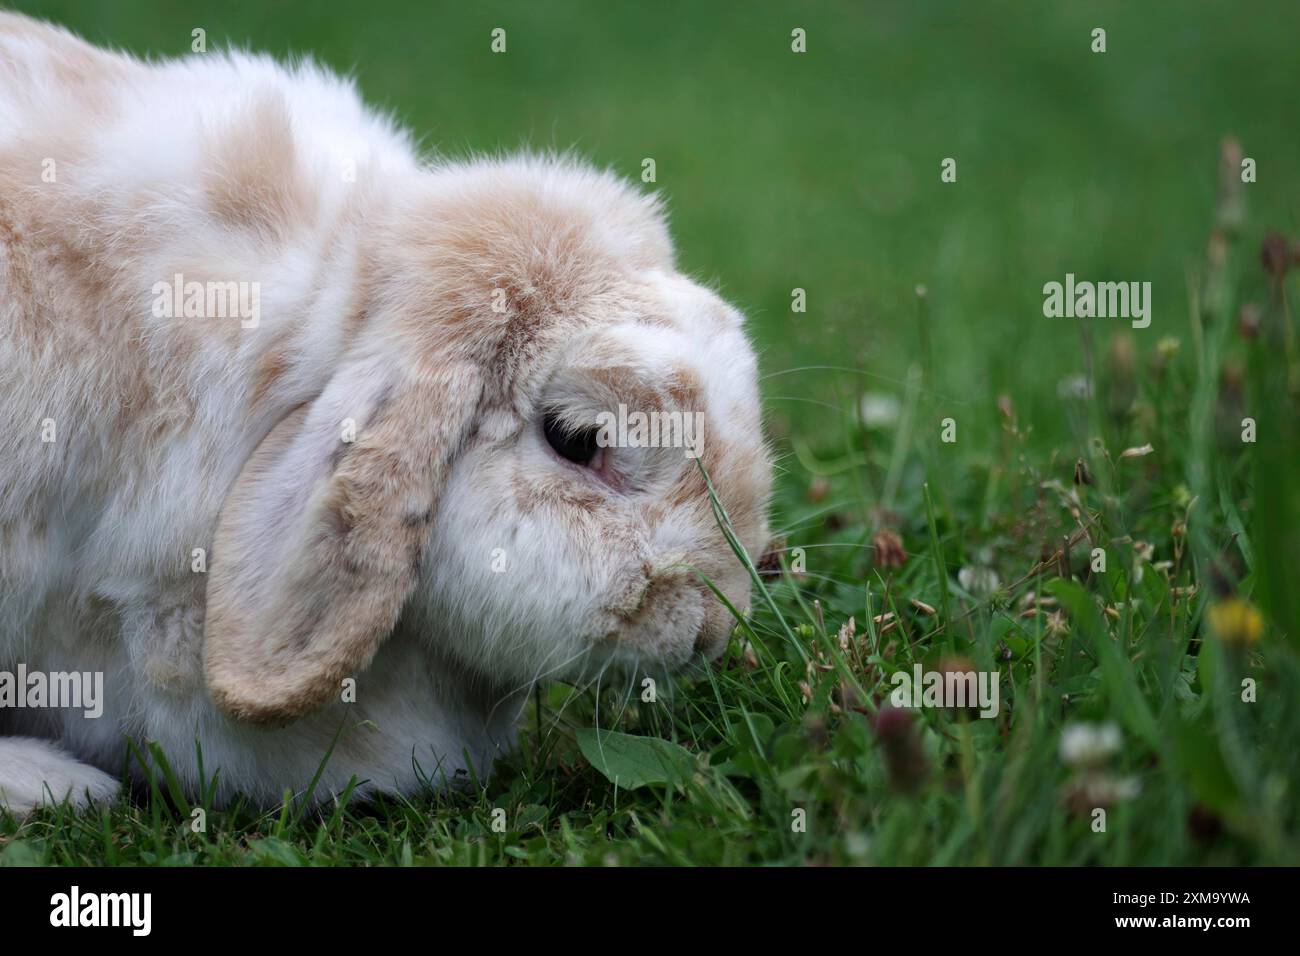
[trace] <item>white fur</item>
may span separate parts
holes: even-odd
[[[119,783],[107,774],[78,761],[48,741],[28,738],[0,738],[0,804],[15,813],[24,813],[47,803],[67,800],[76,806],[85,806],[88,802],[105,803],[115,799],[119,789]]]

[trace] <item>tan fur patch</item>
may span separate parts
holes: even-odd
[[[234,228],[252,231],[265,239],[280,240],[296,231],[309,227],[317,214],[315,198],[305,187],[306,179],[298,168],[299,160],[287,107],[279,94],[265,94],[247,112],[225,129],[211,135],[205,145],[204,189],[217,219]]]
[[[251,402],[257,406],[265,401],[279,380],[290,369],[287,351],[283,346],[277,344],[264,354],[258,362],[254,378]]]

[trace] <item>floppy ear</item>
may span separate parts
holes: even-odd
[[[258,445],[226,497],[218,524],[207,592],[203,664],[208,688],[216,704],[231,717],[258,722],[292,721],[338,697],[343,679],[363,671],[393,627],[418,577],[420,560],[438,498],[450,466],[475,417],[482,385],[478,370],[469,364],[422,370],[395,370],[393,362],[357,361],[338,371],[318,399],[290,414]],[[348,423],[355,423],[355,439],[348,442]]]

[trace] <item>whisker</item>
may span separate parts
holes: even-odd
[[[837,371],[874,379],[905,387],[909,385],[908,380],[869,372],[863,369],[842,366],[826,365],[810,365],[774,371],[760,377],[760,381],[765,381],[770,378],[805,372],[828,371]],[[963,405],[970,404],[970,400],[958,399],[944,394],[932,389],[923,389],[932,395],[945,401]]]

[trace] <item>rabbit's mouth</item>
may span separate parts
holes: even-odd
[[[660,565],[663,570],[655,572],[647,564],[621,599],[608,609],[612,625],[595,644],[599,656],[621,664],[675,670],[716,658],[724,650],[730,630],[730,615],[691,569],[680,564]]]

